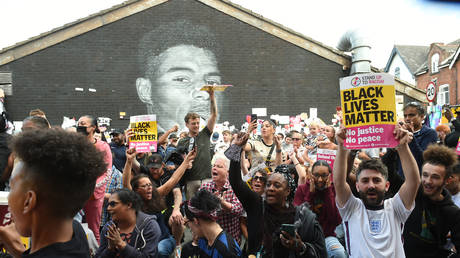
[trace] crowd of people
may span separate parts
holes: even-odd
[[[164,132],[159,133],[157,151],[153,153],[139,153],[128,145],[132,130],[110,130],[110,140],[101,135],[97,121],[91,114],[80,117],[75,128],[61,129],[50,125],[44,113],[36,110],[23,120],[22,133],[12,136],[3,136],[4,145],[1,180],[3,190],[9,191],[8,203],[13,223],[0,227],[0,243],[9,256],[20,257],[460,257],[460,167],[456,150],[460,128],[460,124],[449,110],[445,115],[453,127],[441,126],[435,130],[424,125],[425,111],[421,103],[411,102],[404,107],[404,117],[396,124],[393,134],[399,144],[396,148],[349,150],[344,145],[347,129],[313,122],[305,130],[276,133],[277,122],[270,119],[250,121],[247,130],[238,131],[222,130],[222,140],[215,131],[218,112],[214,93],[209,91],[210,115],[205,126],[200,131],[200,116],[190,111],[184,118],[187,131],[178,135],[179,128],[176,124]],[[321,149],[332,150],[337,154],[333,163],[317,157]],[[29,238],[30,248],[26,250],[20,236]],[[3,131],[7,127],[6,116],[2,116],[0,127]],[[258,126],[261,134],[254,134]]]

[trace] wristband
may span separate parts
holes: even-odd
[[[280,149],[276,149],[276,153],[281,153],[283,151]]]

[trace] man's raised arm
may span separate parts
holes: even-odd
[[[401,162],[403,172],[405,177],[405,181],[400,188],[399,193],[401,199],[406,209],[411,209],[415,199],[420,182],[420,178],[418,166],[412,154],[408,145],[413,139],[413,134],[402,128],[398,125],[396,125],[395,132],[395,138],[399,141],[399,145],[395,148],[398,152]]]
[[[346,138],[346,132],[345,128],[340,128],[336,134],[336,139],[338,144],[338,148],[336,158],[334,163],[333,172],[333,181],[336,194],[336,201],[339,207],[343,207],[346,203],[350,197],[352,193],[350,187],[346,181],[347,173],[346,175],[347,167],[347,158],[349,154],[349,150],[344,147],[344,142]]]
[[[217,120],[217,106],[216,102],[215,95],[214,91],[212,89],[208,92],[210,97],[210,102],[211,114],[209,118],[207,123],[207,127],[210,132],[213,132],[214,127]]]
[[[160,196],[166,196],[173,189],[175,185],[179,183],[180,180],[184,174],[186,170],[191,168],[197,152],[196,148],[194,149],[188,153],[184,160],[181,164],[174,172],[170,178],[162,185],[157,188],[157,190]]]

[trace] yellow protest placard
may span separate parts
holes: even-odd
[[[142,115],[138,116],[130,116],[130,127],[134,133],[133,135],[129,137],[129,148],[136,148],[137,152],[157,152],[157,126],[156,115]]]
[[[347,138],[344,146],[350,149],[375,148],[386,147],[393,148],[399,143],[394,139],[393,132],[396,123],[396,109],[394,79],[391,75],[383,73],[362,74],[341,78],[340,83],[340,91],[344,125],[347,129]]]

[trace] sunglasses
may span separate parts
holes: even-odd
[[[120,202],[112,201],[108,203],[108,206],[113,207],[114,207]]]
[[[302,139],[298,138],[290,138],[295,141],[300,141]]]
[[[260,180],[262,182],[266,182],[267,179],[265,177],[261,176],[255,176],[254,175],[253,180],[257,181],[255,180]]]

